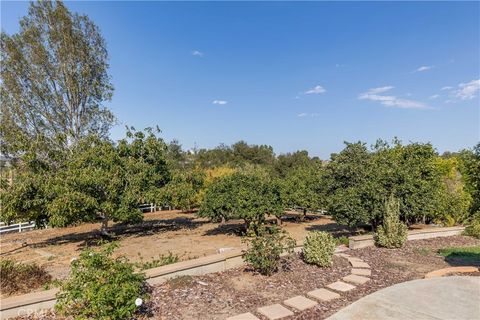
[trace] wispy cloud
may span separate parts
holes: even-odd
[[[313,88],[304,92],[304,94],[321,94],[326,92],[326,88],[325,90],[321,85],[318,85]]]
[[[429,108],[429,106],[419,101],[412,100],[399,98],[395,96],[391,95],[381,95],[379,94],[384,93],[394,88],[391,86],[385,86],[383,87],[373,88],[364,93],[360,94],[357,98],[361,100],[366,100],[375,101],[389,107],[394,107],[408,109],[424,109]]]
[[[427,71],[435,67],[433,66],[421,66],[417,68],[414,72],[422,72]]]
[[[215,100],[211,103],[217,105],[225,105],[229,102],[228,101],[222,100]]]
[[[442,91],[449,90],[453,89],[453,87],[449,86],[445,86],[441,88]]]
[[[296,116],[298,117],[302,117],[300,118],[307,117],[316,117],[320,115],[317,113],[300,113]]]
[[[432,95],[428,98],[431,99],[436,99],[440,97],[440,95],[439,94],[436,94]]]
[[[480,79],[476,79],[478,80],[473,80],[467,83],[459,83],[458,88],[455,92],[455,97],[456,97],[462,100],[470,100],[474,98],[480,90]]]
[[[195,50],[190,53],[194,56],[203,57],[204,55],[204,53],[200,51],[196,50]]]

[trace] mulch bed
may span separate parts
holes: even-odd
[[[230,316],[246,312],[254,312],[258,307],[281,302],[296,295],[304,295],[311,290],[324,287],[328,284],[338,280],[350,273],[351,267],[345,258],[335,257],[333,268],[324,269],[305,264],[298,256],[292,258],[288,266],[270,277],[259,275],[246,268],[238,268],[219,273],[193,277],[187,276],[174,279],[152,288],[151,300],[147,306],[149,310],[141,315],[139,319],[224,319]],[[341,298],[328,302],[319,303],[316,307],[284,319],[323,319],[364,296],[397,283],[423,278],[427,272],[451,266],[437,252],[439,248],[476,246],[480,245],[480,240],[463,236],[449,237],[410,241],[402,249],[384,249],[372,247],[347,251],[349,255],[361,258],[371,266],[372,270],[371,280],[349,292],[341,294]],[[54,319],[54,317],[46,317],[42,319]]]

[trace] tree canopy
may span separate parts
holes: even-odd
[[[62,150],[74,144],[82,138],[91,134],[106,137],[115,117],[102,103],[111,99],[113,89],[108,72],[108,57],[105,42],[97,27],[87,16],[72,13],[59,1],[31,2],[27,15],[20,20],[20,32],[8,36],[3,30],[0,37],[1,55],[0,80],[0,94],[2,101],[2,112],[0,123],[1,152],[6,155],[17,155],[35,146],[37,152],[46,157],[54,150]]]

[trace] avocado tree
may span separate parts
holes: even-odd
[[[205,174],[203,170],[194,169],[196,170],[182,171],[175,171],[171,180],[164,188],[158,189],[156,200],[157,203],[174,208],[180,209],[183,211],[191,210],[196,207],[198,207],[201,201],[202,194],[201,193],[205,179]]]
[[[41,161],[33,156],[29,158],[25,157],[20,173],[6,189],[2,189],[0,195],[5,206],[2,212],[2,220],[26,219],[45,220],[49,225],[62,227],[81,222],[89,222],[102,221],[101,232],[107,234],[108,220],[131,223],[141,221],[143,216],[137,205],[147,200],[159,188],[163,187],[170,178],[164,155],[165,145],[151,130],[148,134],[129,131],[127,138],[116,143],[96,136],[89,136],[80,140],[66,155],[61,167],[53,171],[47,166],[41,167]]]
[[[280,180],[281,192],[282,201],[285,207],[292,208],[298,207],[302,209],[303,213],[300,220],[304,221],[307,211],[315,211],[324,208],[325,202],[322,179],[322,169],[320,165],[315,164],[313,165],[299,167],[288,173],[285,179]]]
[[[246,230],[258,234],[261,230],[262,226],[265,222],[266,215],[270,214],[280,218],[283,213],[283,208],[280,196],[280,188],[278,184],[263,175],[253,172],[236,172],[232,174],[220,177],[211,183],[207,188],[203,202],[198,213],[199,217],[207,217],[214,221],[225,221],[233,219],[244,219]]]

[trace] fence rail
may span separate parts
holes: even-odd
[[[35,221],[30,221],[32,222],[25,222],[14,224],[6,225],[4,222],[0,223],[0,234],[12,232],[19,232],[28,231],[34,229],[36,226]]]

